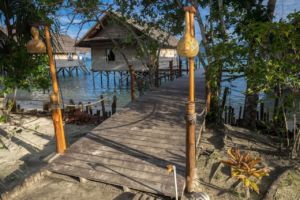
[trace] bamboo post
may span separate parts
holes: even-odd
[[[96,113],[97,119],[98,117],[98,122],[100,122],[100,110],[97,109]]]
[[[224,114],[224,123],[226,124],[228,121],[227,115],[228,117],[227,112],[228,107],[226,106],[225,105]]]
[[[88,108],[88,113],[91,115],[93,115],[93,111],[91,103],[89,101],[88,105],[89,103]]]
[[[103,95],[100,95],[101,105],[102,109],[102,113],[104,120],[106,118],[105,115],[106,117],[105,106],[104,99]]]
[[[173,61],[171,61],[173,60],[169,61],[169,65],[170,75],[170,80],[173,81]]]
[[[242,106],[240,106],[239,113],[239,118],[237,119],[241,120],[242,114]]]
[[[131,77],[130,82],[131,96],[131,101],[134,101],[135,99],[135,87],[134,89],[135,83],[135,74],[133,68],[132,70],[132,65],[129,65],[130,77]]]
[[[186,191],[190,193],[193,191],[194,181],[196,173],[196,147],[195,140],[196,142],[195,131],[196,118],[195,109],[195,99],[194,90],[195,92],[194,86],[195,82],[194,78],[194,56],[192,57],[188,56],[188,60],[190,68],[189,81],[189,95],[186,110],[186,183],[187,183],[186,187]],[[194,27],[194,15],[196,12],[195,8],[191,6],[184,8],[185,12],[186,28],[187,37],[189,34],[193,39],[195,38]],[[191,42],[188,38],[183,38],[182,42],[185,44]]]
[[[235,111],[234,107],[232,107],[231,112],[231,125],[235,125],[235,112],[234,109]]]
[[[123,84],[123,72],[121,70],[120,75],[120,79],[119,84],[120,82],[120,88],[122,88]]]
[[[180,57],[179,60],[179,77],[182,77],[182,61]]]
[[[64,130],[63,124],[61,111],[60,108],[60,101],[58,84],[57,79],[56,72],[52,50],[49,28],[48,26],[45,26],[45,37],[46,41],[47,51],[49,58],[50,73],[51,73],[52,82],[54,94],[52,95],[51,96],[51,101],[53,101],[53,103],[57,104],[57,108],[52,113],[53,120],[54,124],[56,137],[57,141],[57,152],[61,154],[66,150],[66,146]]]
[[[264,103],[261,103],[260,106],[260,120],[263,121],[264,121]]]
[[[128,75],[128,72],[126,72],[126,85],[127,89],[129,85]]]
[[[229,106],[228,109],[228,124],[231,124],[231,108],[233,107]]]
[[[88,105],[86,105],[86,108],[85,112],[88,113],[89,113],[89,104],[92,102],[88,102]]]
[[[58,153],[64,153],[64,152],[66,148],[66,144],[63,127],[60,123],[61,117],[61,111],[59,105],[58,99],[56,95],[55,94],[51,94],[50,96],[52,111],[52,118],[54,126],[55,131],[56,143],[56,149]]]
[[[116,113],[117,99],[116,95],[113,96],[112,109],[112,114],[115,114]]]

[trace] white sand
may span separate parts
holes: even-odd
[[[50,117],[40,117],[30,116],[12,115],[12,120],[8,123],[0,123],[0,140],[2,141],[0,144],[0,193],[12,187],[17,184],[27,176],[36,171],[46,163],[43,160],[44,158],[55,151],[55,141],[53,123]],[[66,140],[73,141],[80,135],[94,128],[94,125],[74,125],[67,124],[65,127]]]

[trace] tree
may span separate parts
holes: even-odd
[[[45,89],[49,87],[48,69],[46,67],[48,63],[47,58],[43,55],[31,55],[27,53],[25,46],[27,42],[31,39],[31,35],[30,31],[31,23],[42,20],[42,21],[55,22],[48,17],[58,8],[57,5],[49,6],[48,1],[33,1],[11,0],[0,1],[0,18],[3,19],[3,24],[0,24],[4,28],[2,37],[3,37],[2,43],[0,46],[0,66],[2,75],[1,78],[1,93],[4,94],[11,93],[14,89],[16,94],[16,89],[29,89],[33,87],[41,88]]]
[[[253,54],[253,63],[247,75],[250,88],[254,85],[258,92],[264,92],[275,98],[277,102],[273,120],[274,131],[277,135],[286,137],[286,142],[287,146],[291,145],[289,139],[287,123],[287,108],[293,108],[295,113],[297,111],[293,107],[295,104],[295,96],[296,92],[300,87],[300,81],[299,77],[300,69],[299,58],[300,48],[300,12],[298,12],[288,16],[288,20],[282,20],[278,22],[260,22],[252,23],[243,29],[243,34],[247,40],[251,41]],[[294,143],[298,143],[298,136],[296,132],[294,132]]]

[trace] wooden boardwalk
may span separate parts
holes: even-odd
[[[91,180],[123,186],[142,191],[174,197],[175,193],[173,175],[167,173],[166,167],[169,163],[176,165],[178,174],[177,175],[179,194],[183,191],[185,183],[185,152],[186,148],[185,141],[185,105],[188,94],[188,77],[183,77],[168,83],[157,89],[152,90],[148,92],[143,96],[127,106],[123,111],[115,114],[79,140],[70,147],[64,155],[59,157],[48,165],[50,171]],[[204,97],[204,83],[202,72],[198,70],[196,73],[196,94],[202,94]],[[200,108],[200,103],[197,103],[197,108]],[[197,100],[203,99],[198,95]]]

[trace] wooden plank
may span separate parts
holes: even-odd
[[[131,138],[132,135],[137,136],[141,136],[150,138],[163,139],[168,139],[172,141],[174,140],[179,142],[185,140],[185,137],[186,133],[180,132],[182,131],[178,132],[175,129],[173,133],[174,134],[167,133],[164,131],[152,129],[154,130],[152,132],[151,129],[141,129],[137,127],[132,127],[134,128],[127,129],[123,127],[117,127],[119,128],[111,129],[103,129],[105,130],[99,129],[90,131],[90,133],[96,134],[100,134],[107,135],[105,134],[114,135],[123,135],[130,136]]]
[[[101,135],[102,138],[111,141],[116,142],[119,144],[128,145],[130,148],[133,144],[135,148],[136,147],[138,147],[140,149],[148,148],[148,147],[152,148],[156,148],[172,150],[184,150],[186,146],[182,145],[176,145],[172,144],[162,143],[157,142],[157,143],[148,142],[145,140],[136,140],[132,138],[121,138],[105,136]],[[95,136],[94,134],[93,136]]]
[[[53,171],[59,173],[65,174],[67,175],[81,177],[83,174],[87,179],[91,180],[103,182],[121,186],[124,185],[128,185],[130,189],[131,188],[152,193],[154,193],[169,196],[174,196],[173,191],[174,191],[174,187],[170,185],[162,183],[158,183],[152,182],[145,180],[134,179],[128,176],[118,176],[114,174],[108,173],[97,173],[97,171],[66,165],[65,165],[58,164],[50,169]],[[179,188],[183,187],[183,183],[179,182],[178,187]]]
[[[166,175],[167,173],[166,168],[167,170],[167,165],[171,163],[167,162],[164,162],[164,163],[157,159],[148,160],[136,159],[135,160],[126,158],[125,159],[123,155],[118,157],[118,156],[115,157],[111,156],[106,156],[106,157],[102,154],[99,156],[88,154],[77,153],[73,152],[69,152],[63,157],[56,160],[62,162],[63,158],[67,157],[76,160],[81,160],[92,163],[116,166],[121,166],[129,169],[133,169],[139,171],[149,172],[159,174]],[[183,175],[185,171],[183,170],[186,169],[182,166],[175,164],[179,173],[179,174]],[[119,154],[113,154],[115,155],[121,155]]]
[[[177,158],[181,158],[185,156],[185,148],[178,148],[178,150],[168,149],[162,149],[144,146],[136,145],[130,145],[120,144],[113,141],[105,140],[97,138],[95,142],[95,137],[87,138],[89,136],[84,136],[80,141],[72,145],[71,149],[80,149],[89,148],[90,151],[109,151],[118,152],[124,154],[136,155],[155,156],[153,157],[158,156],[164,157],[168,159]]]
[[[57,159],[48,166],[50,170],[55,172],[83,178],[127,187],[147,192],[165,195],[174,197],[174,186],[173,175],[166,172],[166,166],[169,164],[175,164],[179,175],[177,176],[179,193],[182,193],[185,182],[185,137],[186,133],[185,128],[185,103],[187,99],[188,90],[188,80],[186,76],[171,83],[164,84],[161,88],[152,90],[142,97],[125,107],[121,112],[117,113],[73,144],[64,155]],[[199,90],[199,85],[204,92],[204,82],[200,81],[201,74],[196,72],[196,90]],[[199,103],[196,110],[202,111]],[[204,98],[204,94],[200,98]]]
[[[166,169],[163,173],[158,173],[158,171],[147,169],[147,165],[142,166],[141,170],[139,170],[135,168],[130,168],[127,166],[116,166],[110,163],[108,164],[101,163],[95,162],[91,162],[81,159],[76,159],[78,158],[64,156],[59,159],[54,163],[50,164],[50,168],[55,168],[56,164],[67,165],[90,170],[94,170],[100,173],[108,173],[117,174],[123,176],[128,176],[132,178],[137,178],[141,180],[150,180],[153,182],[163,183],[162,182],[170,184],[173,182],[173,176],[168,174]],[[183,176],[178,176],[178,180],[181,181],[184,179]],[[128,164],[126,163],[124,162],[124,164]]]
[[[96,151],[92,152],[86,149],[79,149],[81,150],[76,149],[72,150],[67,150],[67,153],[72,154],[78,154],[89,155],[93,157],[106,158],[108,158],[120,160],[125,160],[134,163],[154,164],[159,167],[163,168],[170,164],[176,165],[176,167],[180,168],[185,169],[185,164],[184,159],[186,158],[178,159],[173,159],[167,160],[167,158],[162,158],[158,156],[155,157],[153,156],[138,155],[122,154],[118,153],[120,152],[104,151]]]
[[[179,138],[185,138],[185,134],[187,134],[180,129],[176,129],[172,130],[172,133],[168,132],[165,130],[158,129],[158,127],[149,128],[143,127],[136,127],[138,126],[129,127],[119,126],[113,129],[108,129],[107,127],[103,128],[101,127],[97,127],[91,131],[89,132],[93,133],[108,132],[119,131],[122,133],[130,133],[134,132],[138,134],[143,134],[147,135],[151,134],[154,136],[152,137],[157,137],[162,136],[160,137],[169,136],[173,136]],[[172,139],[174,138],[169,138]]]
[[[149,143],[158,143],[165,144],[171,144],[175,146],[185,146],[185,140],[183,135],[180,137],[172,135],[164,135],[162,136],[158,134],[145,134],[134,131],[129,132],[129,131],[124,134],[120,134],[120,130],[117,130],[113,129],[109,131],[106,131],[90,132],[97,135],[100,135],[106,138],[106,137],[111,138],[116,138],[116,137],[120,138],[136,140],[142,141],[146,141]],[[170,143],[170,139],[172,142]]]
[[[108,123],[106,123],[94,130],[105,130],[119,128],[124,127],[122,128],[135,129],[160,129],[158,130],[168,133],[166,134],[171,134],[173,130],[174,131],[177,130],[181,130],[182,132],[180,133],[184,133],[183,128],[184,130],[185,126],[184,124],[178,124],[182,120],[177,120],[179,121],[172,123],[174,124],[167,124],[169,125],[165,127],[164,128],[163,123],[156,123],[152,121],[148,120],[150,121],[140,122],[141,121],[128,122],[124,122],[114,121],[112,120]]]

